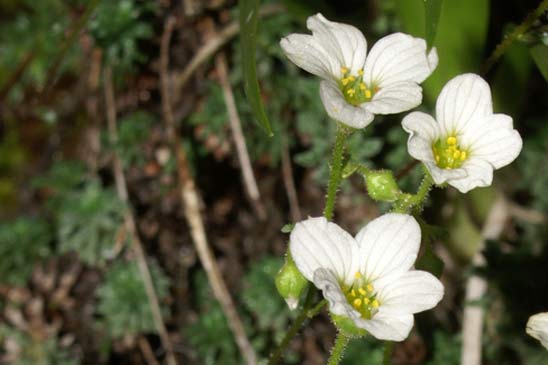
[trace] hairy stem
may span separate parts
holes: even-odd
[[[350,338],[339,332],[337,335],[331,354],[328,360],[327,365],[338,365],[343,356],[345,350]]]
[[[408,214],[412,209],[416,212],[419,212],[422,208],[425,202],[434,183],[431,176],[428,171],[424,170],[425,175],[418,189],[416,194],[402,194],[400,198],[394,203],[394,207],[393,211],[397,213],[404,213]]]
[[[482,67],[481,74],[483,75],[487,74],[500,57],[502,57],[512,43],[521,36],[528,31],[538,17],[540,17],[548,8],[548,0],[543,0],[536,9],[529,13],[525,19],[519,26],[515,27],[513,31],[500,43],[497,46],[488,59],[487,59]]]
[[[342,166],[342,161],[344,153],[345,143],[347,136],[351,133],[348,128],[339,124],[337,130],[336,138],[330,165],[330,172],[326,202],[323,214],[327,220],[331,220],[333,216],[337,192],[341,180]]]
[[[310,309],[312,306],[315,290],[309,286],[305,302],[301,311],[285,335],[283,339],[277,348],[272,354],[269,360],[268,365],[274,365],[278,363],[282,356],[285,349],[288,345],[292,338],[295,336],[306,319],[309,318],[308,314]]]

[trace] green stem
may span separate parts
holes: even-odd
[[[543,0],[536,9],[529,13],[525,20],[518,26],[500,43],[497,46],[490,56],[485,62],[482,68],[481,74],[483,75],[487,74],[492,67],[498,60],[501,56],[502,57],[511,44],[518,38],[528,31],[538,17],[540,17],[548,8],[548,0]]]
[[[337,191],[341,180],[342,168],[342,161],[344,153],[345,142],[347,137],[352,131],[348,128],[339,124],[337,130],[336,138],[330,165],[330,173],[325,208],[323,214],[327,220],[331,220],[333,217],[334,208],[336,199]]]
[[[402,194],[401,198],[394,203],[394,207],[393,211],[399,213],[409,213],[412,208],[416,212],[420,211],[426,200],[430,191],[430,190],[434,183],[431,176],[425,168],[425,174],[423,179],[416,194],[412,195],[408,194]]]
[[[306,313],[308,318],[312,318],[318,314],[321,310],[327,303],[327,300],[324,299],[318,303]]]
[[[394,343],[389,341],[385,341],[385,346],[383,358],[383,365],[391,365],[392,352]]]
[[[339,332],[337,335],[331,354],[328,360],[327,365],[338,365],[343,356],[345,350],[350,338]]]
[[[269,360],[268,365],[274,365],[278,363],[285,349],[289,343],[291,339],[295,336],[306,319],[311,317],[308,316],[309,311],[312,306],[315,290],[313,287],[309,287],[303,308],[291,326],[281,342],[274,352],[272,354]]]

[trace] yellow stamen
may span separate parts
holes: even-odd
[[[362,299],[358,298],[353,301],[354,306],[358,307],[361,306],[362,303]]]
[[[342,74],[347,74],[345,73],[349,72],[349,69],[346,67],[341,67],[341,69],[340,69]]]
[[[372,94],[370,90],[365,90],[365,97],[367,98],[371,98]]]
[[[374,299],[371,304],[371,305],[373,308],[377,308],[379,307],[379,303],[377,299]]]
[[[457,142],[457,141],[456,137],[451,136],[447,138],[447,144],[451,145],[455,145]]]
[[[363,68],[360,68],[358,71],[358,75],[363,76]]]
[[[358,288],[360,289],[358,290],[361,295],[365,296],[367,293],[367,291],[362,288]]]
[[[368,298],[364,298],[363,300],[365,305],[368,305],[370,303],[370,299]]]
[[[363,91],[367,89],[365,84],[363,83],[364,82],[360,83],[359,87],[361,91],[362,90]]]
[[[362,276],[363,275],[359,272],[356,272],[355,275],[355,279],[360,279]]]
[[[373,286],[371,284],[367,284],[366,286],[366,290],[370,292],[374,291],[373,290]]]
[[[347,93],[350,97],[354,96],[355,92],[355,90],[353,89],[349,89],[348,88]]]
[[[467,154],[466,151],[461,151],[460,159],[463,161],[467,158]]]
[[[354,289],[351,290],[351,294],[354,298],[356,295],[356,293]]]
[[[439,158],[440,159],[439,155],[436,154],[435,157],[436,162],[439,162]]]

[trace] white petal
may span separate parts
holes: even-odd
[[[374,96],[370,102],[363,104],[367,110],[374,114],[394,114],[409,110],[419,105],[422,100],[422,88],[414,82],[406,81],[393,83],[381,88]]]
[[[413,37],[409,35],[401,33],[396,33],[385,37],[376,42],[367,57],[364,69],[364,79],[368,85],[372,84],[381,88],[396,82],[409,81],[420,83],[426,79],[433,71],[437,65],[437,54],[434,48],[428,56],[426,52],[426,42],[422,39]]]
[[[361,272],[365,274],[366,279],[373,281],[373,285],[375,285],[374,281],[381,278],[391,276],[397,276],[409,270],[414,263],[416,259],[419,248],[421,236],[420,227],[416,221],[412,216],[403,214],[389,213],[382,216],[372,221],[359,231],[356,240],[360,248],[359,257],[361,261],[360,266]]]
[[[331,271],[336,274],[339,280],[344,280],[348,277],[355,274],[356,269],[353,265],[353,258],[358,250],[357,245],[353,237],[337,225],[328,221],[323,217],[311,218],[304,221],[297,223],[290,235],[290,249],[292,257],[299,270],[309,281],[313,281],[315,271],[320,268],[324,268]]]
[[[543,346],[548,350],[548,311],[543,313],[539,313],[534,315],[530,317],[527,323],[526,330],[527,334],[540,341]]]
[[[343,315],[355,321],[357,319],[361,316],[348,302],[342,291],[341,287],[334,274],[326,269],[321,268],[315,271],[313,281],[316,287],[322,291],[323,295],[328,302],[330,311],[337,315]]]
[[[438,167],[434,162],[426,161],[424,164],[428,170],[432,178],[436,185],[440,185],[444,183],[452,180],[466,178],[467,174],[466,170],[462,168],[452,169],[443,169]]]
[[[302,34],[292,34],[281,39],[280,44],[285,54],[291,61],[304,70],[324,79],[335,79],[340,71],[340,66],[337,60],[327,53],[313,36]]]
[[[470,159],[465,162],[459,170],[465,170],[467,176],[462,178],[449,180],[447,182],[452,186],[458,189],[461,193],[465,193],[477,187],[483,187],[491,185],[493,177],[493,168],[491,164],[485,160],[471,156]]]
[[[357,107],[350,104],[346,101],[337,86],[330,82],[322,81],[320,85],[320,95],[324,106],[329,116],[334,119],[353,128],[360,129],[365,127],[373,121],[374,115],[362,107]]]
[[[387,283],[381,287],[377,283],[376,287],[379,299],[384,312],[398,315],[421,312],[432,308],[442,299],[444,291],[443,285],[438,279],[428,272],[416,270],[413,270],[406,273],[394,281]]]
[[[317,14],[307,19],[307,27],[312,31],[313,35],[327,52],[329,56],[334,57],[339,61],[340,66],[344,66],[349,68],[352,74],[356,74],[363,67],[366,58],[367,46],[366,40],[362,32],[353,26],[345,24],[329,21],[321,14]]]
[[[434,119],[428,114],[421,112],[414,112],[409,114],[403,119],[402,124],[403,129],[410,134],[407,145],[409,154],[414,158],[423,161],[429,161],[433,162],[434,158],[432,150],[432,144],[439,139],[439,130],[438,125]]]
[[[491,93],[488,85],[480,76],[473,74],[463,74],[454,78],[447,83],[442,90],[437,100],[436,107],[436,117],[441,129],[442,135],[462,134],[471,120],[475,118],[492,114],[492,108]]]
[[[469,123],[470,127],[465,130],[462,136],[462,144],[470,148],[470,156],[479,157],[489,162],[496,169],[500,168],[507,165],[517,158],[522,148],[522,140],[518,132],[512,128],[512,118],[504,114],[494,114],[487,117],[476,118]]]
[[[357,327],[365,329],[372,335],[379,340],[398,341],[402,341],[407,338],[414,324],[414,319],[412,314],[394,315],[384,313],[381,308],[378,313],[375,314],[371,320],[367,320],[360,318],[354,321]]]

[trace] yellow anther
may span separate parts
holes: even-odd
[[[436,153],[435,158],[436,162],[439,162],[440,158],[441,157],[437,154]]]
[[[347,67],[346,67],[341,67],[341,73],[345,74],[350,71],[349,70]]]
[[[359,84],[360,91],[361,90],[363,91],[367,89],[365,84],[363,82]]]
[[[349,78],[343,78],[341,82],[342,82],[343,86],[345,86],[350,82]]]
[[[362,276],[363,275],[359,272],[356,272],[355,275],[355,279],[360,279]]]
[[[461,153],[459,150],[456,150],[453,154],[453,158],[455,158],[456,159],[460,157]]]
[[[456,137],[450,136],[451,137],[448,137],[446,142],[448,143],[446,144],[452,145],[456,145],[457,141]]]
[[[370,292],[374,291],[373,290],[373,286],[371,284],[367,284],[366,286],[366,290]]]
[[[365,305],[368,305],[370,303],[370,299],[368,298],[364,298],[363,300]]]
[[[358,75],[361,76],[363,76],[364,72],[363,69],[359,69],[358,71]]]
[[[379,307],[379,303],[377,299],[374,299],[371,304],[371,305],[373,308],[377,308]]]
[[[347,92],[347,94],[351,97],[355,95],[355,90],[353,89],[348,89]]]
[[[364,296],[367,294],[367,291],[362,288],[359,288],[359,293]]]
[[[354,289],[351,290],[351,294],[354,298],[356,295],[356,293]]]
[[[372,95],[371,90],[365,90],[365,97],[367,98],[371,98]]]
[[[466,151],[461,151],[460,160],[463,161],[467,158],[467,154]]]
[[[361,306],[362,302],[362,299],[358,298],[354,300],[353,303],[355,307],[357,307]]]

